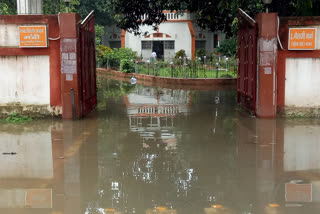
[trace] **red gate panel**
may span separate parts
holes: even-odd
[[[255,115],[256,113],[256,93],[257,71],[257,30],[258,32],[257,24],[254,19],[253,19],[240,9],[239,10],[239,20],[238,43],[238,57],[239,61],[238,68],[238,78],[237,95],[238,103],[245,108]]]
[[[85,116],[92,110],[96,107],[97,103],[96,73],[95,38],[95,26],[94,11],[92,11],[82,22],[80,25],[80,37],[81,43],[80,41],[81,59],[81,86],[82,90],[81,107],[81,116]]]

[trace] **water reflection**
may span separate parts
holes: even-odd
[[[210,214],[239,213],[243,214],[256,213],[318,213],[320,206],[320,168],[318,155],[319,123],[314,120],[263,120],[252,118],[237,108],[234,92],[229,90],[195,91],[135,86],[121,82],[105,79],[101,81],[99,109],[83,121],[37,121],[27,125],[0,125],[1,168],[0,173],[0,213],[34,213],[67,214],[72,213],[95,214],[117,213],[158,214]]]

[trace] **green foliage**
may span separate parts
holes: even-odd
[[[176,52],[174,60],[174,64],[179,64],[179,65],[183,63],[184,61],[184,57],[186,57],[186,55],[185,50],[182,49],[180,50],[177,52]]]
[[[112,99],[116,100],[120,99],[123,95],[130,93],[135,87],[135,86],[128,82],[120,82],[109,79],[107,84],[101,84],[99,90],[100,91],[103,93],[103,98],[106,99],[112,98]],[[104,87],[107,85],[109,87]]]
[[[99,25],[95,25],[95,34],[96,42],[96,46],[101,44],[102,37],[104,34],[104,27]]]
[[[199,58],[200,57],[201,59],[205,58],[203,57],[207,55],[207,53],[205,49],[197,49],[195,54],[197,58],[198,57]]]
[[[133,60],[126,59],[122,59],[121,61],[120,68],[121,66],[121,71],[127,73],[134,73],[135,69],[135,64]]]
[[[13,113],[13,114],[7,117],[7,118],[1,121],[8,123],[13,123],[22,124],[32,121],[32,118],[25,116],[19,116],[17,113]]]
[[[3,3],[0,3],[0,15],[8,15],[9,13],[8,12],[8,8],[7,4]]]
[[[104,56],[106,51],[111,52],[112,52],[112,49],[106,46],[102,45],[97,45],[96,48],[96,52],[97,60],[99,64],[99,65],[103,65],[107,63],[105,62],[104,61]]]
[[[93,9],[95,12],[95,20],[96,24],[101,25],[112,25],[114,21],[113,14],[113,10],[112,12],[113,6],[110,0],[72,0],[70,4],[71,8],[70,8],[72,13],[73,12],[80,14],[82,18],[85,18]]]
[[[232,23],[232,33],[233,37],[236,37],[238,34],[238,27],[239,29],[238,24],[238,18],[234,18],[233,22]]]
[[[228,57],[235,56],[237,52],[237,50],[238,43],[237,39],[233,38],[229,38],[229,39],[224,40],[217,49],[217,51],[221,53],[221,55],[226,56],[230,56]]]
[[[136,52],[129,48],[120,48],[118,49],[116,48],[112,50],[114,51],[105,51],[105,53],[103,59],[103,64],[104,66],[119,67],[120,65],[120,61],[123,60],[127,60],[131,61],[131,60],[135,61],[136,57]]]
[[[180,50],[177,52],[176,51],[175,58],[175,59],[179,59],[181,56],[181,58],[186,57],[186,55],[185,50],[182,49]]]
[[[70,12],[79,13],[84,18],[93,10],[95,10],[95,19],[97,24],[102,25],[111,25],[116,23],[118,27],[137,34],[141,33],[141,25],[149,25],[156,29],[159,24],[166,20],[166,16],[161,12],[164,10],[170,10],[183,11],[187,10],[195,14],[195,22],[202,28],[210,29],[211,31],[215,31],[219,30],[225,32],[230,37],[235,35],[235,26],[233,22],[238,15],[238,8],[242,9],[252,17],[259,13],[265,11],[265,6],[262,0],[183,0],[179,1],[173,0],[97,0],[71,0],[70,5]],[[312,16],[320,15],[320,0],[273,0],[269,10],[272,12],[278,12],[280,16],[314,15]],[[60,0],[44,0],[44,14],[55,14],[66,11],[65,2]],[[16,14],[16,0],[0,0],[0,14]],[[144,14],[147,18],[144,20],[140,19]]]
[[[157,62],[157,68],[165,68],[169,66],[169,63],[165,61],[161,60],[157,60],[156,64]]]
[[[0,15],[13,15],[17,14],[17,4],[16,0],[0,0]]]

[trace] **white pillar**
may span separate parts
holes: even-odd
[[[43,0],[17,0],[17,7],[18,15],[36,15],[43,14]]]

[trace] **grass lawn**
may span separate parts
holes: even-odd
[[[237,76],[237,72],[232,69],[227,71],[226,69],[218,69],[207,67],[209,68],[207,68],[203,66],[196,67],[198,68],[188,66],[182,67],[184,66],[165,67],[159,68],[155,66],[150,65],[149,70],[149,74],[152,75],[164,77],[170,77],[173,75],[174,78],[216,78],[218,74],[218,78],[236,78]],[[137,67],[136,72],[140,74],[148,74],[148,67],[145,65],[137,65]]]

